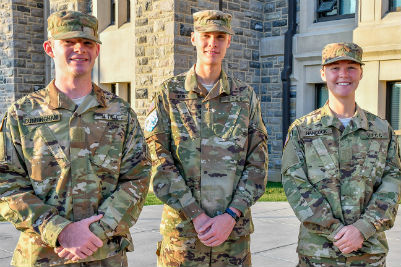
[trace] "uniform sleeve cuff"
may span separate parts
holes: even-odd
[[[376,233],[376,228],[370,223],[363,219],[360,219],[355,222],[356,223],[351,224],[358,229],[362,234],[364,236],[365,240],[369,239],[372,235]]]
[[[54,215],[45,226],[43,230],[41,235],[42,241],[49,245],[51,247],[56,247],[57,245],[58,236],[63,229],[72,222],[63,217],[59,215]]]
[[[204,212],[200,207],[198,203],[195,201],[190,204],[184,207],[183,206],[183,211],[186,216],[192,220],[193,219],[197,217]]]
[[[245,212],[248,207],[247,203],[244,201],[238,199],[234,199],[230,204],[229,207],[232,207],[238,209],[241,213],[241,215],[245,214]]]
[[[335,242],[336,241],[335,237],[340,230],[344,227],[344,225],[340,223],[333,225],[334,231],[326,238],[332,242]]]
[[[92,223],[89,227],[90,231],[94,234],[99,238],[102,240],[106,240],[107,239],[106,232],[101,225],[99,221]]]

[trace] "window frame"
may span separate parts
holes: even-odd
[[[386,111],[385,113],[386,119],[391,125],[391,115],[392,115],[391,111],[391,107],[392,89],[394,85],[395,84],[400,83],[401,85],[401,80],[399,81],[393,81],[387,82],[386,89]],[[400,107],[401,105],[401,100],[400,102]],[[400,130],[398,129],[393,129],[396,130]],[[401,125],[398,126],[401,127]],[[392,126],[393,128],[393,125]]]
[[[316,83],[315,86],[315,97],[314,108],[315,110],[320,108],[324,106],[319,106],[319,91],[320,91],[325,87],[328,92],[328,90],[327,85],[324,83]]]
[[[315,10],[316,18],[315,22],[321,22],[337,20],[352,18],[355,18],[355,13],[351,14],[347,14],[341,15],[339,14],[340,10],[340,8],[341,0],[333,0],[337,2],[337,15],[325,16],[320,15],[324,12],[318,12],[319,6],[320,8],[321,1],[325,1],[323,0],[316,0],[317,5]]]

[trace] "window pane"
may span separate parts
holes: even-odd
[[[110,24],[113,25],[115,24],[115,19],[116,5],[115,0],[111,0],[111,7],[110,12],[111,12],[110,16],[111,16],[110,20]]]
[[[400,100],[401,94],[400,96],[401,88],[401,82],[397,83],[394,83],[391,89],[391,97],[390,101],[391,105],[390,110],[390,123],[395,130],[400,129],[401,123],[400,119],[401,119],[400,113],[401,113],[400,105],[401,99]]]
[[[131,2],[132,1],[128,0],[127,3],[127,22],[130,22],[131,14],[130,12],[131,8],[130,6]]]
[[[324,106],[324,105],[328,99],[328,90],[325,84],[318,84],[316,87],[316,109],[321,107]]]
[[[391,11],[400,11],[401,9],[401,0],[391,0]]]
[[[340,15],[350,14],[354,14],[355,13],[356,5],[356,0],[341,0],[340,3]]]

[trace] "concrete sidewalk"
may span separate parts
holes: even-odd
[[[299,223],[287,202],[258,202],[252,209],[255,228],[255,232],[251,237],[252,262],[254,267],[291,267],[296,265],[297,261],[296,247]],[[161,239],[159,232],[159,228],[162,206],[146,206],[143,211],[137,223],[131,230],[134,239],[135,251],[128,254],[129,262],[129,267],[152,267],[156,266],[156,257],[155,253],[157,241]],[[0,267],[8,267],[11,259],[12,253],[18,239],[18,233],[10,223],[0,223]],[[387,260],[387,266],[392,267],[401,266],[401,212],[400,210],[394,228],[387,232],[390,250]]]

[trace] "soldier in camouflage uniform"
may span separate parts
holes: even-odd
[[[142,132],[135,114],[127,102],[93,84],[91,80],[91,71],[99,51],[99,42],[96,18],[79,12],[64,11],[53,13],[48,19],[48,40],[44,42],[45,52],[55,60],[55,79],[46,88],[30,94],[12,104],[2,122],[0,130],[0,215],[22,232],[13,256],[12,264],[18,266],[127,266],[126,251],[133,251],[133,246],[129,229],[136,221],[142,208],[149,184],[151,166]]]
[[[163,239],[158,245],[158,266],[251,266],[249,235],[254,231],[250,208],[264,192],[267,179],[267,133],[261,117],[260,104],[253,89],[245,83],[228,76],[222,68],[222,61],[229,46],[232,32],[230,24],[231,16],[220,11],[210,10],[194,13],[194,30],[191,40],[197,51],[197,62],[189,71],[165,81],[154,98],[145,123],[145,135],[151,155],[154,192],[165,204],[160,229]]]
[[[388,246],[384,231],[392,227],[397,213],[401,182],[400,163],[396,138],[388,122],[360,108],[355,102],[355,91],[362,76],[362,49],[354,43],[332,43],[323,48],[321,75],[329,90],[329,100],[323,107],[297,120],[291,125],[283,153],[282,164],[282,182],[289,202],[301,223],[297,251],[299,255],[299,266],[385,266],[385,258],[388,251]]]

